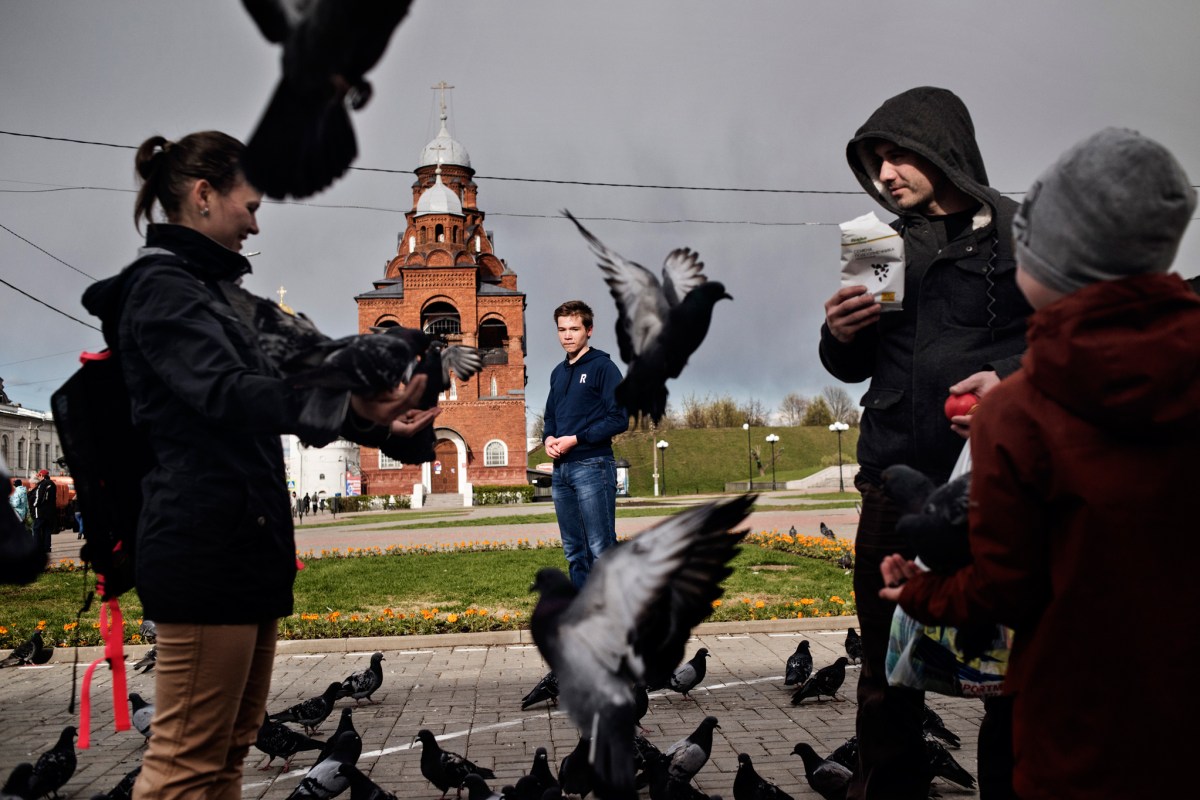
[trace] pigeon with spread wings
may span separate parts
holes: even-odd
[[[707,280],[697,253],[687,248],[672,250],[664,261],[661,283],[649,270],[611,250],[590,233],[570,212],[563,210],[563,214],[575,224],[596,255],[618,309],[616,332],[621,358],[628,366],[628,371],[615,393],[616,400],[632,415],[647,415],[657,424],[665,414],[668,392],[665,385],[668,379],[677,378],[708,332],[714,304],[722,299],[732,299],[721,282]]]
[[[369,101],[373,89],[364,76],[380,61],[393,33],[407,13],[411,0],[242,0],[266,40],[282,45],[282,76],[263,115],[249,141],[243,164],[249,182],[269,196],[302,198],[324,189],[347,170],[359,151],[346,103],[358,111]]]
[[[559,680],[560,700],[583,735],[591,740],[589,755],[599,795],[608,798],[634,798],[633,741],[636,722],[636,684],[663,685],[682,658],[691,629],[712,611],[712,602],[723,594],[721,583],[733,570],[728,565],[746,531],[733,531],[746,517],[756,498],[746,494],[723,503],[711,503],[689,509],[608,550],[596,564],[584,587],[577,591],[564,573],[551,567],[539,571],[533,587],[542,593],[530,622],[535,643]]]

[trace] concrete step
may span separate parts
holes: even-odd
[[[446,493],[444,494],[429,494],[424,497],[423,507],[427,509],[434,508],[463,508],[463,496],[459,493]]]

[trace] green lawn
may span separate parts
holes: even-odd
[[[519,549],[499,548],[310,559],[295,583],[295,614],[281,623],[281,636],[292,638],[441,632],[524,627],[537,596],[528,591],[535,572],[543,566],[566,567],[559,547],[528,547]],[[733,562],[734,572],[725,582],[726,595],[712,619],[737,619],[853,612],[850,576],[829,560],[747,543]],[[44,639],[57,643],[73,641],[73,631],[63,629],[73,623],[83,592],[82,572],[48,572],[28,587],[0,587],[0,648],[10,648],[27,638],[38,623],[44,619]],[[142,612],[135,592],[130,592],[121,598],[129,635],[134,633]],[[95,606],[80,624],[84,644],[98,643]]]

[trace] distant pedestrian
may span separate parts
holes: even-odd
[[[306,493],[303,498],[302,502],[303,514],[306,515],[310,514],[312,510],[311,497],[309,493]]]
[[[335,519],[340,509],[340,495],[336,495],[329,499],[329,506],[331,514]]]
[[[28,500],[28,492],[22,480],[18,478],[12,480],[13,488],[12,493],[9,497],[9,502],[18,520],[24,523],[29,511]]]
[[[42,469],[38,474],[40,480],[34,488],[31,505],[33,520],[33,533],[39,544],[46,553],[51,551],[51,535],[57,531],[58,510],[57,505],[57,488],[54,482],[50,479],[48,470]]]

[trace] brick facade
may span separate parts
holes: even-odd
[[[438,404],[444,409],[436,421],[438,460],[431,464],[381,467],[377,449],[361,448],[364,494],[409,494],[418,482],[430,493],[461,493],[467,485],[509,485],[526,483],[524,294],[517,289],[517,276],[493,251],[490,233],[484,227],[484,213],[476,206],[477,190],[465,151],[446,134],[443,117],[442,133],[424,150],[413,188],[413,210],[405,214],[406,228],[398,238],[396,251],[372,290],[357,296],[360,333],[376,326],[398,325],[440,332],[449,343],[481,347],[485,352],[484,369],[468,381],[457,381]],[[442,152],[449,152],[463,163],[443,162]],[[487,466],[490,459],[503,465]]]

